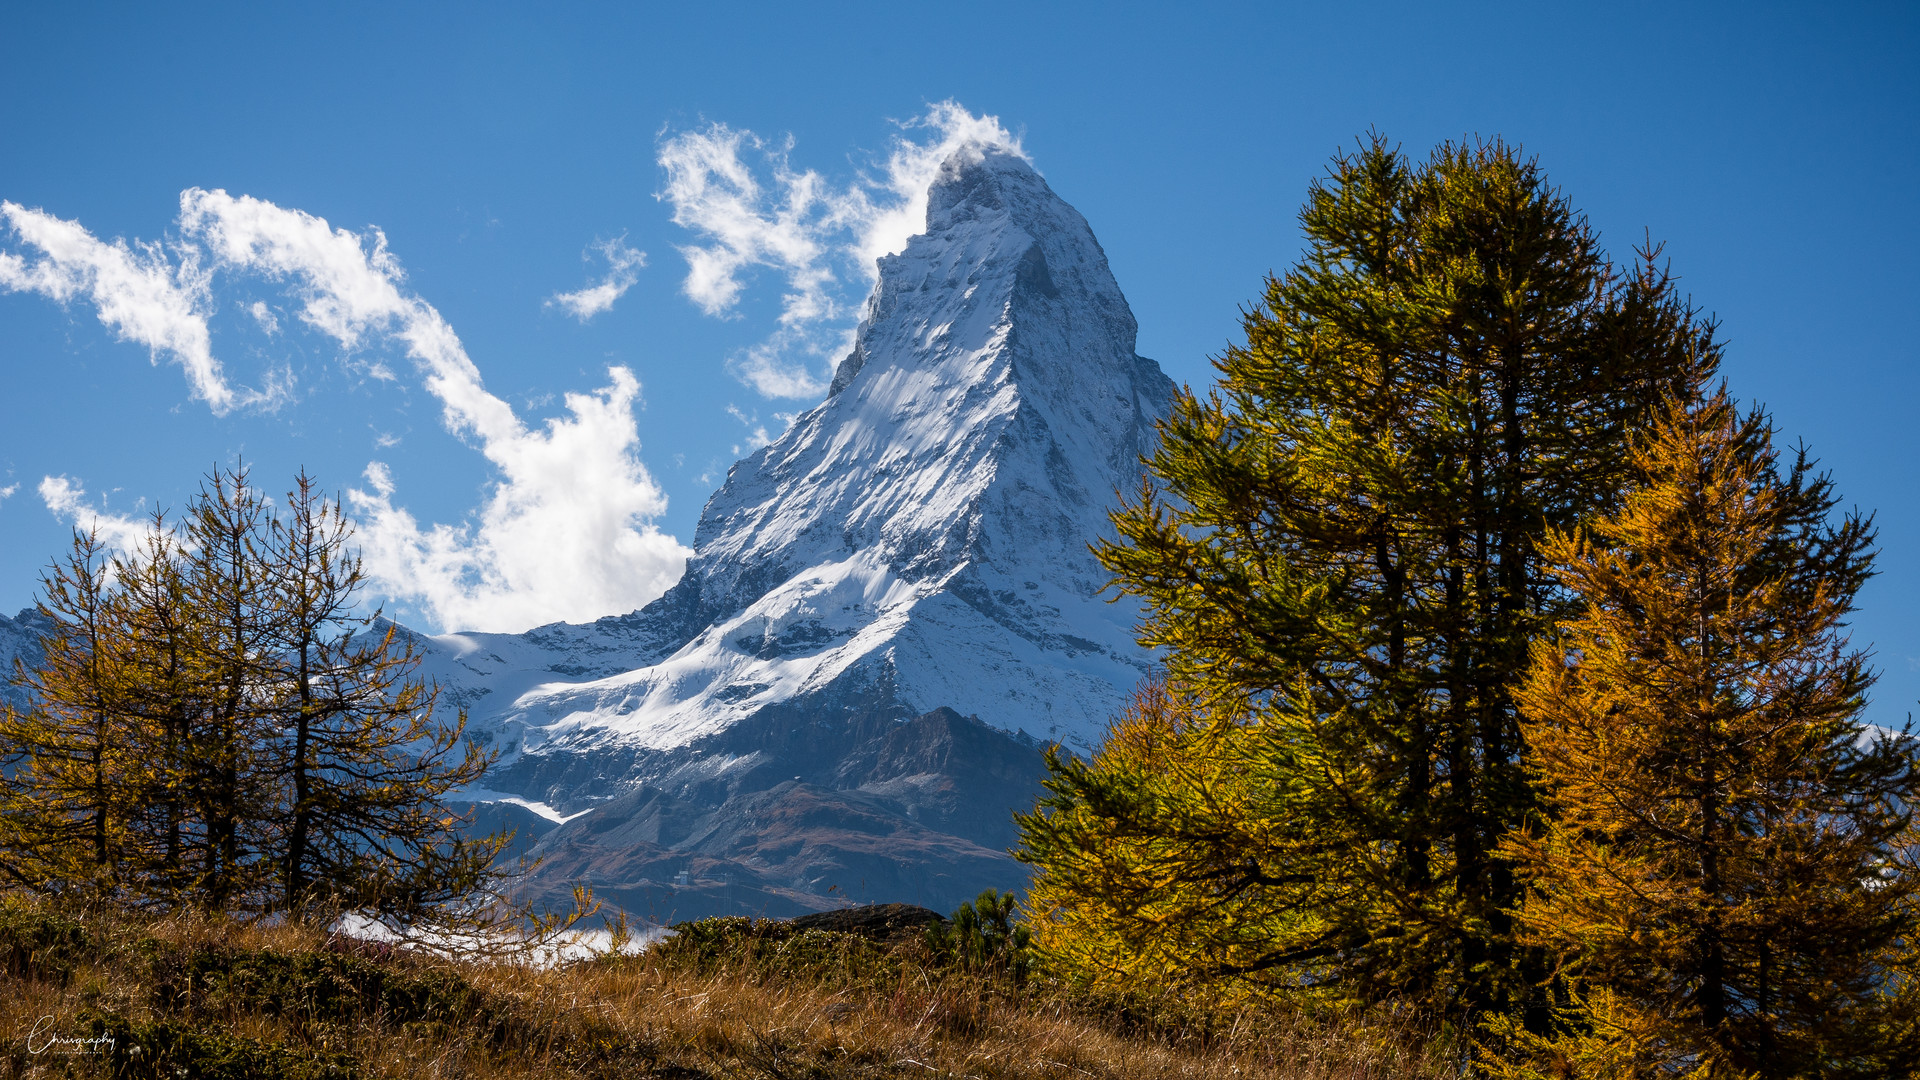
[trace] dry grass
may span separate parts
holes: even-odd
[[[398,1077],[662,1077],[685,1078],[971,1077],[980,1080],[1129,1080],[1165,1077],[1326,1080],[1447,1075],[1410,1032],[1387,1025],[1369,1030],[1253,1011],[1229,1018],[1153,1018],[1092,1005],[1036,983],[1017,989],[1005,977],[956,970],[916,941],[887,947],[846,935],[743,926],[634,957],[607,958],[550,969],[359,953],[310,930],[181,917],[149,921],[105,914],[68,920],[38,905],[0,902],[0,1076]],[[118,1040],[113,1054],[31,1053],[25,1037],[46,1016],[63,1036],[109,1033]]]

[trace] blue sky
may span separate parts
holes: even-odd
[[[363,517],[415,560],[389,584],[403,619],[514,628],[554,613],[581,618],[624,610],[662,588],[705,500],[736,456],[803,407],[865,292],[860,258],[912,204],[887,184],[969,118],[994,117],[1098,234],[1141,323],[1140,351],[1198,386],[1267,272],[1294,260],[1301,196],[1334,150],[1375,127],[1419,154],[1441,139],[1498,134],[1527,147],[1621,255],[1651,231],[1698,303],[1723,321],[1734,393],[1770,405],[1787,440],[1807,440],[1849,499],[1879,514],[1884,555],[1856,626],[1885,673],[1876,715],[1895,720],[1920,693],[1920,525],[1911,497],[1919,381],[1914,334],[1920,19],[1912,5],[1055,5],[971,3],[960,5],[425,5],[41,6],[10,9],[0,117],[0,258],[14,257],[14,289],[1,289],[0,610],[25,607],[75,513],[130,516],[183,502],[208,466],[244,455],[271,488],[304,464],[332,491],[361,491]],[[105,326],[90,292],[105,265],[146,305]],[[749,168],[764,197],[728,219],[718,164]],[[690,289],[687,247],[729,251],[738,263]],[[555,297],[609,282],[618,299],[583,321]],[[815,185],[801,219],[781,226],[782,170]],[[570,572],[545,579],[524,563],[540,551],[566,552]],[[903,128],[949,100],[967,112]]]

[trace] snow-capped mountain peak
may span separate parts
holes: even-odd
[[[701,515],[686,576],[669,594],[632,617],[603,621],[601,633],[628,643],[626,670],[606,671],[624,649],[608,646],[593,680],[554,679],[486,709],[523,732],[515,746],[541,755],[613,746],[666,750],[720,730],[778,702],[892,698],[914,714],[946,706],[1002,729],[1089,747],[1150,662],[1131,636],[1136,609],[1099,595],[1107,579],[1086,546],[1104,531],[1115,491],[1130,488],[1172,387],[1155,364],[1134,354],[1136,324],[1087,223],[1018,156],[974,147],[946,161],[929,194],[926,231],[884,259],[854,344],[824,402],[799,417],[779,439],[737,463]],[[553,627],[545,632],[582,647],[582,635]]]

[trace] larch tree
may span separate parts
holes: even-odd
[[[1920,924],[1920,876],[1912,811],[1920,792],[1914,737],[1869,727],[1860,718],[1873,675],[1844,632],[1856,591],[1871,573],[1872,525],[1856,513],[1838,517],[1830,479],[1814,473],[1803,450],[1781,463],[1764,413],[1740,414],[1723,389],[1681,397],[1632,454],[1638,485],[1620,510],[1582,530],[1549,535],[1540,555],[1584,611],[1533,647],[1531,671],[1517,693],[1532,768],[1544,795],[1538,827],[1507,835],[1500,852],[1532,887],[1518,913],[1524,938],[1560,957],[1561,1026],[1547,1035],[1504,1032],[1532,1064],[1509,1064],[1509,1075],[1639,1076],[1659,1071],[1717,1077],[1904,1077],[1920,1069],[1920,999],[1911,983],[1911,941]]]
[[[32,705],[26,710],[0,709],[0,853],[0,869],[11,884],[106,899],[117,899],[127,882],[133,821],[139,805],[141,740],[121,702],[129,683],[120,664],[127,641],[113,594],[113,559],[97,531],[75,531],[70,552],[43,575],[41,613],[54,620],[55,632],[42,638],[44,657],[36,669],[17,671],[16,682],[28,692]]]
[[[184,568],[186,556],[162,515],[156,514],[149,531],[127,557],[115,561],[114,606],[124,643],[121,653],[124,690],[119,700],[136,763],[136,880],[130,884],[130,893],[148,903],[168,906],[187,901],[201,875],[190,867],[205,865],[205,831],[195,813],[196,751],[207,745],[201,727],[210,705],[225,692],[219,669],[207,663],[207,626],[188,596]]]
[[[10,884],[56,893],[84,893],[113,903],[324,919],[349,910],[441,941],[473,939],[511,949],[526,925],[547,937],[586,913],[584,897],[570,914],[538,917],[500,896],[509,879],[492,866],[508,837],[471,835],[442,802],[450,790],[477,780],[491,760],[464,737],[464,715],[449,722],[435,715],[436,692],[419,678],[410,636],[356,605],[364,580],[346,519],[303,472],[282,508],[251,484],[244,468],[214,469],[175,529],[159,517],[135,550],[113,559],[96,534],[76,534],[72,553],[46,575],[42,611],[54,622],[42,665],[19,676],[32,705],[0,714],[0,872]]]
[[[1544,958],[1517,945],[1510,917],[1524,884],[1492,851],[1534,808],[1512,693],[1532,642],[1574,602],[1540,562],[1535,544],[1546,531],[1613,508],[1625,484],[1625,443],[1661,400],[1716,364],[1718,347],[1648,251],[1626,270],[1611,263],[1583,217],[1516,148],[1500,143],[1443,146],[1418,165],[1376,137],[1314,185],[1301,216],[1308,250],[1244,318],[1246,340],[1216,361],[1222,380],[1208,395],[1178,394],[1139,494],[1114,515],[1118,538],[1097,548],[1121,590],[1146,602],[1141,641],[1163,652],[1169,680],[1211,733],[1193,748],[1219,758],[1195,773],[1227,788],[1164,781],[1147,799],[1061,759],[1024,849],[1052,903],[1111,912],[1074,933],[1105,933],[1135,949],[1177,932],[1191,956],[1190,975],[1357,1000],[1405,998],[1446,1014],[1497,1011],[1533,997]],[[1129,893],[1123,904],[1052,887],[1054,867],[1083,856],[1115,828],[1149,836],[1177,821],[1184,830],[1152,870],[1107,885]],[[1067,931],[1035,927],[1044,955]],[[1266,778],[1261,792],[1235,786],[1249,769]]]
[[[262,490],[250,484],[247,469],[210,471],[183,519],[181,573],[184,596],[196,625],[198,654],[206,689],[184,745],[187,786],[199,826],[190,890],[207,907],[261,909],[269,903],[275,803],[274,778],[264,751],[278,724],[272,689],[278,681],[272,634],[275,615],[266,544],[273,514]]]
[[[1317,880],[1338,889],[1305,839],[1337,824],[1309,817],[1314,802],[1297,798],[1296,786],[1250,733],[1246,715],[1208,706],[1191,693],[1157,678],[1140,686],[1125,712],[1111,725],[1100,753],[1087,762],[1055,755],[1048,812],[1022,817],[1026,855],[1043,865],[1026,898],[1031,925],[1052,969],[1103,990],[1204,994],[1220,1005],[1236,1004],[1236,980],[1278,981],[1296,957],[1273,959],[1273,943],[1312,934],[1298,923],[1314,904],[1288,909],[1272,904],[1267,890],[1285,887],[1299,895]],[[1285,846],[1292,854],[1284,870],[1271,862],[1271,853]],[[1331,892],[1318,906],[1332,906]]]
[[[468,838],[441,805],[442,795],[478,779],[492,759],[463,738],[464,716],[451,723],[435,719],[435,691],[415,677],[419,661],[408,638],[357,604],[364,580],[360,559],[347,548],[351,527],[336,504],[322,497],[304,471],[271,529],[266,567],[274,614],[270,653],[278,663],[273,764],[283,805],[275,815],[283,833],[278,846],[279,902],[292,915],[352,909],[402,923],[481,889],[505,837]]]

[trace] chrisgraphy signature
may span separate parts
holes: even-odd
[[[99,1053],[104,1049],[110,1050],[116,1042],[108,1033],[89,1037],[59,1035],[50,1030],[56,1021],[53,1016],[49,1015],[39,1019],[27,1036],[26,1047],[29,1054],[36,1055],[51,1053],[59,1055],[75,1055]]]

